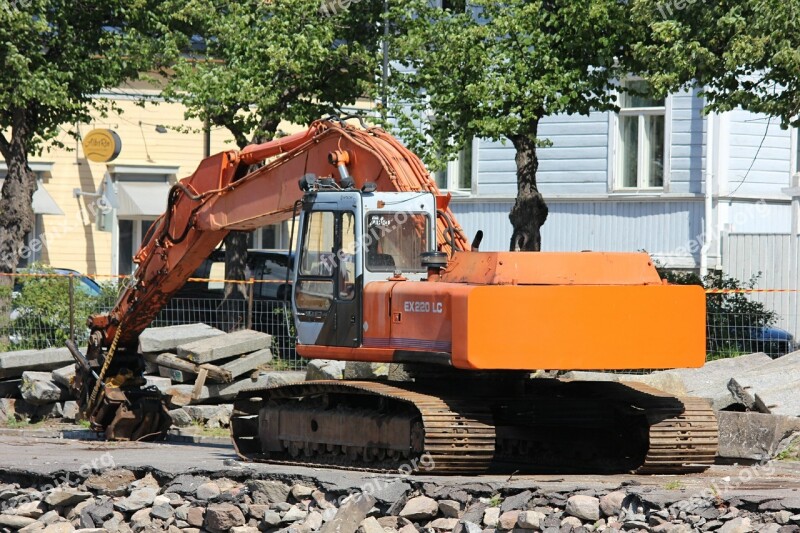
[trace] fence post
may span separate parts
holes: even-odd
[[[76,341],[75,332],[75,316],[74,301],[74,277],[71,272],[69,275],[69,323],[70,339],[73,343]]]
[[[254,300],[254,278],[251,277],[248,282],[248,295],[247,312],[247,316],[246,325],[247,329],[253,329],[253,322]]]

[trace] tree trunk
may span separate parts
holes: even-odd
[[[226,237],[224,241],[225,247],[225,278],[231,280],[246,280],[247,245],[247,240],[248,232],[232,231]],[[247,297],[247,286],[243,283],[225,283],[225,299],[238,299]]]
[[[25,235],[33,228],[33,217],[32,198],[36,188],[36,180],[35,175],[28,166],[26,143],[22,140],[23,136],[15,131],[9,143],[5,138],[0,139],[0,147],[8,169],[7,175],[4,180],[0,197],[0,275],[0,327],[0,332],[4,331],[10,312],[11,292],[13,285],[13,278],[7,274],[14,274],[21,254],[26,252]],[[0,337],[0,345],[5,343]]]
[[[536,178],[538,167],[538,162],[534,137],[538,123],[534,128],[534,136],[515,136],[510,138],[516,150],[515,160],[516,164],[518,192],[515,204],[509,215],[513,230],[510,245],[510,251],[541,251],[541,239],[540,228],[545,222],[548,215],[548,208],[537,187]]]

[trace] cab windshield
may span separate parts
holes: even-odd
[[[389,212],[371,213],[366,214],[366,231],[364,237],[364,244],[366,251],[366,265],[369,270],[375,272],[421,272],[425,270],[421,264],[421,254],[430,250],[429,234],[430,222],[429,216],[425,213]]]

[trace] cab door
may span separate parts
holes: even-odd
[[[293,307],[299,343],[304,344],[352,347],[361,345],[361,312],[362,290],[361,261],[355,249],[360,227],[360,219],[355,208],[342,209],[343,205],[332,205],[324,203],[302,213],[299,240],[299,257],[295,274]]]

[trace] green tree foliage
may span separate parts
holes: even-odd
[[[635,0],[631,2],[633,23],[646,31],[645,38],[634,47],[632,69],[644,75],[660,93],[664,93],[696,84],[703,88],[708,110],[725,111],[740,107],[755,112],[761,112],[780,118],[783,127],[800,125],[800,1],[748,0],[697,1],[655,0]]]
[[[111,0],[101,2],[53,0],[0,0],[0,143],[0,153],[7,164],[8,174],[4,181],[0,198],[0,273],[14,272],[24,236],[32,227],[32,196],[36,189],[35,177],[28,166],[29,156],[52,144],[62,145],[58,139],[63,130],[75,134],[69,125],[90,120],[92,111],[104,112],[111,105],[92,96],[105,88],[117,86],[123,80],[136,77],[139,71],[148,65],[154,46],[141,29],[148,31],[156,27],[154,11],[146,0],[124,1]],[[0,285],[8,285],[10,278],[0,276]]]
[[[755,276],[746,282],[717,272],[711,272],[702,278],[698,274],[669,271],[659,267],[660,276],[673,284],[692,285],[700,285],[708,290],[721,292],[710,292],[706,294],[707,316],[707,352],[711,359],[716,359],[760,351],[759,343],[756,339],[760,329],[774,324],[778,315],[769,309],[762,303],[751,300],[746,292],[726,292],[754,288],[759,276]]]
[[[38,349],[50,347],[61,347],[70,337],[70,285],[68,276],[56,275],[52,269],[39,265],[33,265],[30,270],[42,276],[26,276],[17,278],[12,306],[11,319],[7,325],[6,344],[10,349]],[[88,337],[88,331],[85,326],[85,318],[108,308],[117,289],[115,285],[104,283],[102,295],[92,295],[81,289],[82,285],[75,280],[73,293],[74,319],[76,338],[80,343],[85,343]]]
[[[631,42],[637,34],[628,22],[627,3],[615,0],[513,0],[502,2],[479,0],[445,9],[433,8],[428,0],[404,0],[391,12],[391,20],[397,24],[390,49],[398,67],[392,74],[395,102],[393,113],[405,138],[429,163],[453,156],[465,143],[476,137],[510,141],[515,146],[518,196],[510,217],[513,228],[511,249],[538,250],[541,245],[539,231],[547,216],[547,207],[538,189],[536,175],[538,167],[537,148],[546,143],[538,134],[542,117],[558,114],[579,114],[616,109],[614,80],[628,72],[622,69]]]
[[[307,124],[327,114],[340,114],[341,107],[373,92],[378,61],[377,48],[376,3],[365,2],[346,10],[337,4],[322,4],[320,0],[287,0],[207,1],[174,2],[171,8],[175,59],[164,95],[187,106],[186,116],[202,120],[211,126],[222,127],[230,131],[238,147],[270,140],[277,134],[279,124],[283,120],[298,124]],[[226,278],[243,279],[245,275],[246,235],[233,231],[226,239]],[[245,287],[228,284],[225,295],[244,297]]]

